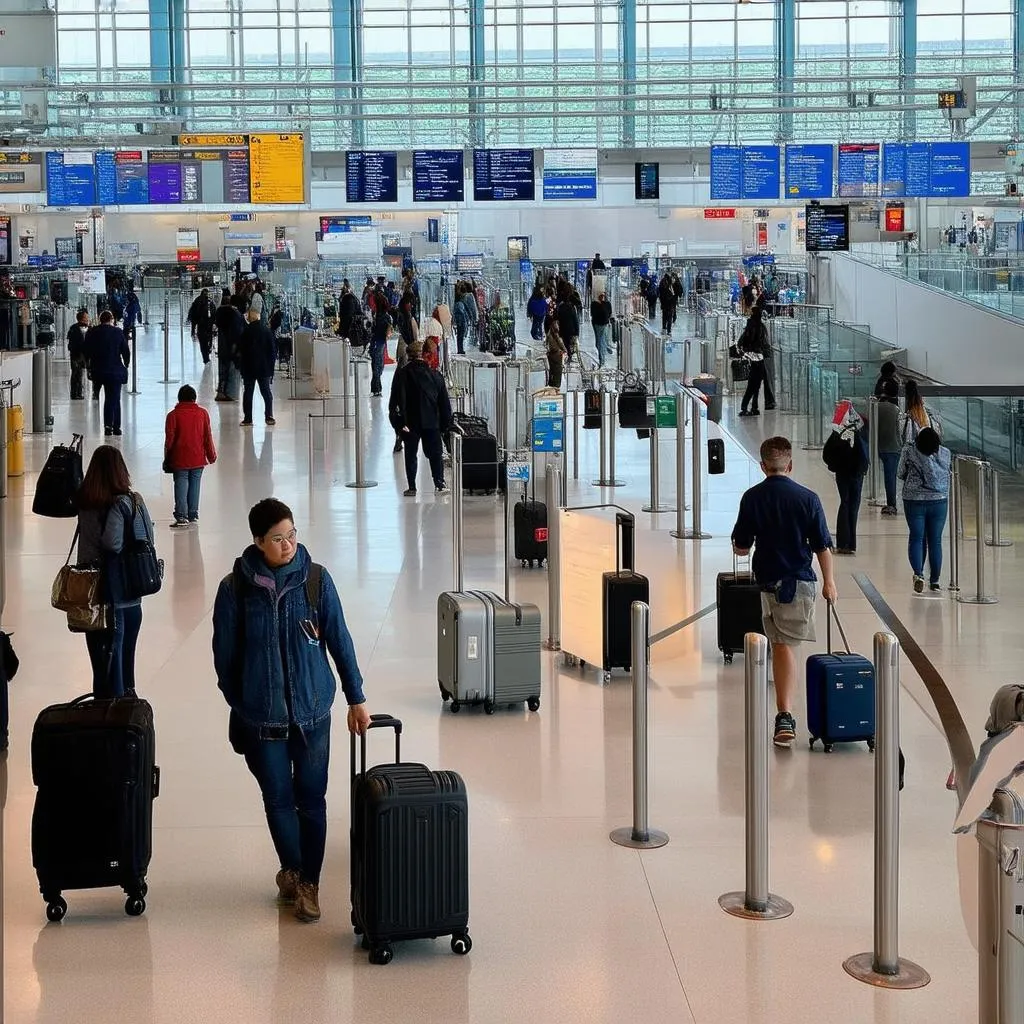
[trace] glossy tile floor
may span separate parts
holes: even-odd
[[[320,1022],[694,1022],[698,1024],[929,1024],[975,1020],[976,959],[961,914],[945,746],[927,697],[909,665],[904,665],[903,742],[909,765],[902,815],[901,952],[931,971],[932,983],[918,992],[882,992],[847,978],[841,962],[872,942],[872,758],[862,746],[811,755],[802,739],[791,752],[772,754],[772,888],[796,905],[790,920],[749,924],[724,915],[716,898],[743,885],[743,664],[722,665],[712,614],[653,648],[650,822],[672,836],[666,848],[640,854],[610,844],[608,831],[631,820],[629,679],[567,669],[556,655],[544,654],[545,690],[540,713],[444,712],[435,681],[435,602],[451,579],[450,498],[436,500],[429,485],[408,501],[382,403],[369,404],[367,472],[380,486],[353,491],[352,436],[332,427],[327,450],[307,458],[307,414],[320,407],[278,398],[276,429],[239,429],[239,407],[212,404],[212,376],[188,347],[184,367],[211,411],[221,458],[204,477],[201,529],[171,534],[169,479],[160,472],[163,418],[177,388],[156,383],[161,371],[155,326],[141,343],[140,395],[125,398],[124,452],[155,517],[167,573],[163,593],[146,602],[138,667],[141,691],[155,706],[161,776],[147,914],[128,920],[116,892],[71,893],[66,921],[48,926],[30,860],[30,732],[39,708],[89,689],[87,652],[49,606],[49,587],[70,543],[70,524],[39,519],[29,512],[34,474],[12,481],[7,511],[7,627],[13,627],[23,670],[14,685],[4,848],[5,1021],[94,1024]],[[464,773],[471,797],[471,955],[455,958],[444,941],[402,944],[388,968],[370,966],[348,928],[347,737],[337,715],[329,806],[331,822],[320,925],[300,925],[273,904],[275,861],[255,783],[227,744],[227,713],[211,670],[210,617],[216,587],[246,542],[246,509],[271,493],[292,504],[302,539],[338,580],[372,708],[404,719],[406,757]],[[1019,546],[995,552],[1002,603],[984,608],[911,593],[902,520],[882,520],[864,508],[859,556],[840,562],[841,608],[852,644],[868,653],[879,622],[847,573],[867,571],[945,674],[975,735],[980,735],[989,695],[1003,681],[1018,679],[1024,644],[1015,613],[1024,592]],[[727,475],[709,480],[704,517],[713,538],[700,544],[672,540],[673,515],[639,515],[648,493],[648,447],[624,430],[619,435],[619,474],[627,483],[603,496],[638,510],[638,567],[651,575],[655,631],[714,601],[714,574],[731,563],[727,539],[740,493],[761,474],[730,437]],[[501,588],[500,503],[480,496],[465,499],[467,585]],[[83,429],[93,447],[102,434],[97,404],[66,402],[63,369],[58,366],[55,439]],[[597,433],[583,431],[580,482],[570,481],[570,505],[597,502]],[[752,446],[766,433],[802,429],[778,413],[735,423],[735,437]],[[546,607],[546,573],[512,568],[512,593]],[[821,490],[831,515],[836,495],[816,453],[800,454],[798,476]],[[37,471],[51,442],[43,437],[28,440],[28,467]],[[665,490],[673,490],[673,443],[666,438],[661,451]]]

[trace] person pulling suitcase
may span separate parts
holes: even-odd
[[[335,663],[348,706],[347,725],[351,734],[364,734],[370,723],[359,667],[337,589],[327,569],[314,563],[298,538],[291,509],[278,499],[266,498],[252,507],[247,518],[252,541],[219,586],[213,614],[213,655],[218,684],[230,708],[229,741],[260,785],[271,836],[280,862],[276,880],[279,901],[294,904],[296,918],[309,923],[320,919],[319,880],[325,853],[327,825],[326,802],[332,706],[337,686],[327,656]]]

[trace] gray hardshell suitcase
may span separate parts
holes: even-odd
[[[443,699],[451,702],[451,711],[456,714],[463,704],[483,703],[487,714],[493,713],[498,705],[526,702],[532,711],[539,709],[541,689],[541,615],[536,604],[514,604],[489,591],[448,591],[440,594],[438,600],[438,683]]]

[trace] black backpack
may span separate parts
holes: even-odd
[[[74,518],[78,515],[75,499],[83,480],[82,435],[74,434],[70,446],[58,445],[52,449],[38,478],[32,508],[34,513],[47,518]]]

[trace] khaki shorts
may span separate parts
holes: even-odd
[[[761,599],[764,631],[770,643],[788,646],[796,646],[803,642],[812,642],[816,640],[815,621],[816,584],[804,581],[796,581],[796,596],[791,603],[780,603],[774,593],[762,592]]]

